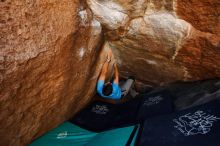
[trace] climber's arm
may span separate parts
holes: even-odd
[[[119,73],[116,63],[114,63],[114,75],[115,73],[114,82],[115,84],[119,84]]]
[[[112,53],[111,48],[108,52],[106,61],[105,62],[102,68],[101,73],[99,77],[99,80],[105,80],[107,74],[110,61],[111,61]]]
[[[99,80],[105,80],[107,72],[108,72],[109,62],[111,62],[107,59],[104,64],[102,68],[101,75],[100,73]]]

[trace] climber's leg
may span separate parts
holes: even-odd
[[[129,77],[126,81],[121,87],[122,97],[126,96],[128,93],[133,84],[135,79],[133,77]]]

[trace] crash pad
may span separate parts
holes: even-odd
[[[219,100],[216,100],[209,103],[177,112],[169,115],[161,116],[155,118],[149,119],[144,122],[144,126],[142,134],[139,142],[140,146],[161,146],[159,145],[168,146],[220,146],[220,104]]]
[[[115,104],[104,102],[106,101],[94,101],[89,105],[81,111],[74,117],[70,120],[70,122],[88,130],[94,131],[95,132],[99,132],[116,128],[119,128],[137,124],[146,119],[155,116],[166,114],[173,112],[172,97],[167,91],[162,91],[155,93],[143,94],[129,101],[122,103]]]
[[[138,130],[138,125],[115,129],[99,133],[89,131],[79,127],[69,122],[65,122],[54,129],[45,134],[37,139],[32,143],[28,146],[125,146],[128,142],[129,144],[127,145],[134,145],[136,134]]]

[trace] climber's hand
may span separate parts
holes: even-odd
[[[114,68],[117,68],[117,64],[115,60],[113,64]]]
[[[112,57],[112,50],[110,48],[108,51],[107,58],[107,62],[110,62]]]

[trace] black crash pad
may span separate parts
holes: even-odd
[[[148,118],[160,115],[168,114],[172,112],[173,110],[173,96],[167,90],[163,90],[163,91],[152,93],[141,95],[142,100],[140,105],[137,117],[138,120],[141,121],[146,120],[144,119]]]
[[[220,101],[216,100],[209,103],[199,106],[185,110],[174,113],[169,115],[161,116],[155,118],[149,119],[144,122],[144,126],[139,145],[144,146],[220,146]]]
[[[171,95],[167,92],[166,91],[162,91],[162,92],[150,94],[145,94],[127,102],[118,104],[112,104],[101,101],[95,101],[93,102],[84,109],[78,113],[75,117],[70,120],[70,122],[88,130],[96,132],[100,132],[116,128],[119,128],[132,125],[139,123],[145,119],[149,117],[157,116],[160,115],[170,113],[172,112],[172,99]]]

